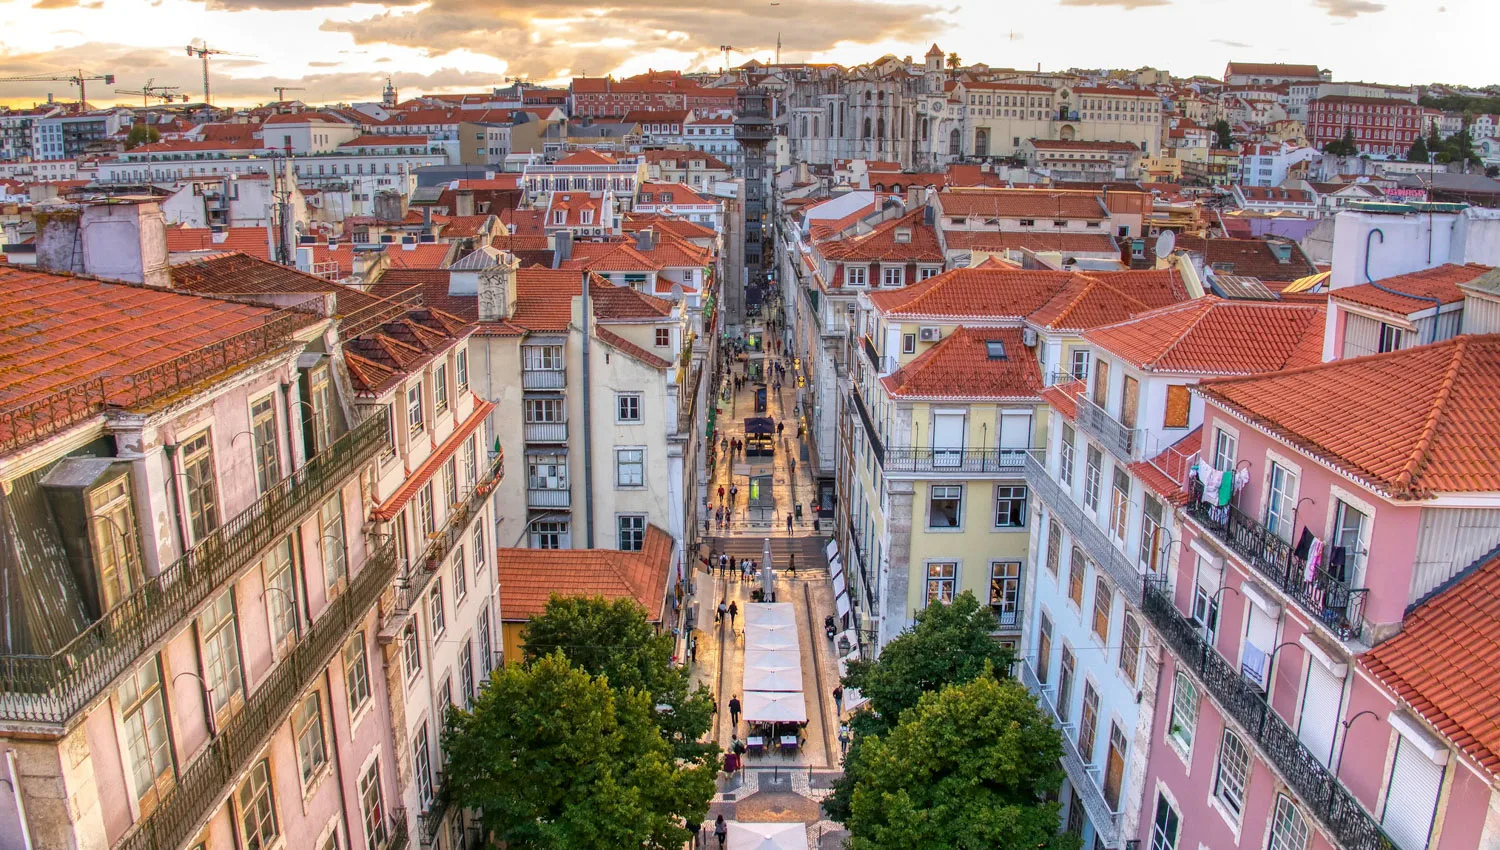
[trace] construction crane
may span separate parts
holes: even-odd
[[[85,76],[81,69],[76,74],[68,76],[54,75],[35,75],[0,78],[0,82],[38,82],[57,81],[66,82],[78,87],[80,104],[86,102],[86,82],[91,81],[101,81],[108,85],[114,85],[116,77],[112,74],[95,75]]]
[[[154,85],[154,78],[148,80],[141,90],[133,90],[115,89],[115,94],[137,95],[143,98],[143,107],[148,106],[151,99],[160,100],[164,103],[171,103],[180,98],[185,103],[189,97],[185,94],[177,94],[180,87],[176,86],[160,86]]]
[[[272,86],[273,90],[277,93],[277,99],[279,103],[285,101],[284,93],[287,91],[296,91],[305,90],[305,87],[279,86]]]
[[[191,57],[195,56],[201,59],[203,68],[204,103],[211,106],[209,70],[209,57],[215,55],[240,56],[244,55],[209,47],[198,38],[184,48],[187,55]]]
[[[724,69],[727,74],[729,68],[730,54],[735,48],[731,45],[719,45],[719,50],[723,52],[724,56]]]

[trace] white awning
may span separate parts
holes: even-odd
[[[743,689],[747,691],[773,691],[786,692],[803,690],[802,666],[799,652],[795,650],[747,650],[744,657]]]
[[[849,599],[846,593],[841,592],[837,595],[835,600],[837,613],[841,616],[847,616],[850,611],[850,606]]]
[[[832,539],[830,539],[825,546],[825,558],[831,562],[837,555],[838,551],[836,541]]]
[[[832,582],[836,595],[845,594],[847,590],[846,583],[842,572],[833,573]]]
[[[797,630],[794,625],[779,625],[747,624],[745,628],[745,650],[798,650],[799,646]]]
[[[774,626],[783,625],[795,627],[795,610],[792,603],[749,603],[743,606],[744,622],[748,625],[761,625]]]
[[[829,560],[829,567],[830,575],[837,578],[842,576],[844,569],[841,559],[836,556]]]
[[[808,721],[804,698],[801,692],[781,692],[747,691],[742,701],[744,718],[750,722],[789,722],[802,723]]]
[[[732,821],[727,823],[728,829],[727,850],[804,850],[807,846],[807,826],[803,823],[741,823]]]

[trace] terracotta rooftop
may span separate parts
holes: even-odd
[[[1417,605],[1405,619],[1400,632],[1359,657],[1359,665],[1494,777],[1500,774],[1500,666],[1494,662],[1500,646],[1500,549],[1483,556],[1475,565]]]
[[[589,165],[618,164],[617,160],[611,155],[590,149],[580,149],[558,160],[556,165]]]
[[[305,294],[310,297],[331,292],[337,296],[336,315],[345,316],[380,303],[381,297],[260,258],[238,253],[224,253],[201,257],[194,257],[173,263],[171,273],[174,288],[188,292],[233,296],[274,296],[292,294]]]
[[[1027,250],[1044,252],[1059,251],[1066,253],[1106,253],[1118,255],[1119,247],[1110,234],[1102,232],[1077,232],[981,231],[946,230],[944,236],[948,249],[996,252],[1014,250]]]
[[[1324,309],[1315,305],[1239,301],[1207,296],[1139,314],[1126,320],[1087,331],[1084,336],[1091,343],[1144,370],[1212,375],[1246,375],[1320,363],[1325,315]]]
[[[1377,282],[1336,289],[1329,294],[1331,298],[1404,316],[1435,308],[1434,298],[1442,304],[1452,304],[1463,300],[1464,294],[1458,286],[1476,279],[1489,271],[1491,267],[1474,263],[1461,265],[1447,264],[1430,269],[1384,279]]]
[[[447,218],[441,230],[441,238],[470,238],[495,229],[498,221],[494,215],[487,214],[464,216],[452,216]]]
[[[1191,494],[1184,486],[1191,459],[1201,451],[1202,437],[1201,425],[1183,437],[1168,449],[1149,459],[1128,464],[1127,469],[1153,491],[1174,505],[1181,506],[1188,502]]]
[[[552,595],[602,596],[608,600],[630,598],[640,603],[653,623],[663,621],[667,584],[671,572],[672,538],[667,532],[654,525],[647,525],[642,552],[630,552],[608,549],[566,549],[500,548],[497,559],[502,618],[508,622],[525,622],[541,614]]]
[[[616,285],[592,275],[593,282],[590,289],[592,308],[598,320],[603,321],[655,320],[665,318],[671,314],[673,306],[672,301],[641,292],[626,286]]]
[[[1059,190],[1013,189],[969,189],[965,190],[948,190],[939,194],[943,217],[977,217],[1088,220],[1104,220],[1109,216],[1098,195],[1091,192]]]
[[[239,252],[266,260],[270,260],[270,242],[268,230],[258,227],[229,227],[220,232],[216,232],[209,228],[196,228],[171,226],[166,229],[168,253],[180,253],[209,251],[216,252]]]
[[[1500,335],[1461,336],[1431,345],[1277,372],[1269,375],[1214,380],[1198,385],[1202,394],[1310,454],[1367,482],[1371,487],[1397,499],[1422,499],[1438,493],[1468,493],[1500,490],[1500,454],[1493,451],[1494,435],[1500,432]]]
[[[1083,330],[1122,321],[1133,315],[1161,306],[1178,303],[1187,299],[1186,289],[1177,273],[1172,270],[1143,270],[1112,273],[1086,273],[1073,275],[1047,304],[1027,316],[1028,321],[1035,325],[1056,330]]]
[[[822,243],[819,249],[827,259],[844,262],[854,262],[892,260],[906,262],[943,262],[944,254],[933,227],[924,223],[922,209],[916,209],[897,218],[883,222],[867,233]]]
[[[1077,414],[1077,397],[1079,393],[1086,391],[1088,383],[1084,380],[1073,380],[1047,387],[1041,393],[1041,397],[1049,405],[1052,410],[1070,421],[1075,421]]]
[[[952,399],[1037,399],[1042,388],[1042,377],[1033,351],[1024,345],[1019,328],[967,328],[960,326],[915,359],[881,380],[887,392],[897,398]]]
[[[1228,264],[1233,267],[1225,270],[1232,274],[1259,278],[1263,281],[1289,282],[1317,273],[1317,269],[1295,243],[1275,243],[1290,246],[1290,255],[1285,263],[1279,259],[1270,241],[1262,239],[1206,238],[1195,236],[1180,236],[1176,242],[1176,248],[1203,255],[1205,265]]]

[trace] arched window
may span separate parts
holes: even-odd
[[[960,130],[955,128],[950,132],[949,145],[949,155],[959,155],[961,151],[961,139]]]
[[[1274,811],[1268,850],[1306,850],[1309,842],[1309,829],[1305,819],[1300,813],[1292,800],[1284,794],[1278,794]]]
[[[886,124],[884,116],[878,118],[876,124],[876,134],[877,138],[882,139],[886,138]]]
[[[1169,736],[1184,748],[1191,749],[1198,716],[1199,699],[1196,685],[1184,674],[1179,672],[1175,675],[1171,715],[1169,719]]]
[[[866,117],[863,121],[863,137],[867,139],[871,137],[871,131],[872,123],[870,118]]]
[[[929,136],[929,119],[926,117],[922,117],[920,125],[920,138],[924,141],[928,140]]]

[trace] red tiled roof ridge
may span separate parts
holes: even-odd
[[[607,329],[596,325],[595,334],[601,341],[646,364],[658,368],[668,368],[672,365],[671,361],[646,351],[637,345]]]

